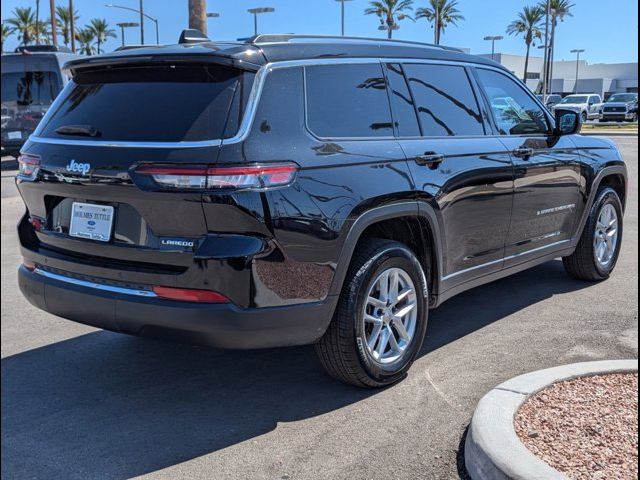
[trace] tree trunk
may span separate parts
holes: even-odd
[[[525,62],[524,71],[524,78],[523,80],[526,86],[527,81],[528,69],[529,62],[530,52],[531,43],[528,42],[527,45]]]
[[[207,27],[206,4],[206,0],[188,0],[189,20],[189,28],[196,29],[207,35]]]
[[[50,5],[51,25],[51,29],[52,43],[54,47],[58,47],[57,30],[57,23],[55,7],[55,0],[50,0]]]

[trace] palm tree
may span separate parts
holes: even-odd
[[[369,15],[374,14],[380,19],[380,30],[386,30],[389,39],[392,39],[393,31],[399,28],[398,22],[407,18],[413,20],[411,16],[406,13],[412,11],[413,0],[380,0],[370,2],[370,7],[365,10],[365,14]]]
[[[425,8],[419,8],[416,13],[416,19],[424,18],[429,22],[434,22],[434,43],[439,45],[441,40],[441,35],[449,24],[456,25],[458,21],[465,20],[458,7],[457,9],[458,4],[457,0],[429,0],[430,6]]]
[[[32,41],[35,30],[35,15],[30,7],[16,7],[13,12],[13,18],[8,19],[7,23],[12,26],[17,33],[18,39],[22,45],[29,45]]]
[[[4,23],[2,23],[1,26],[1,32],[0,49],[0,53],[4,53],[4,44],[8,37],[12,35],[15,31],[13,27],[11,27]]]
[[[90,24],[87,28],[91,30],[95,37],[97,45],[97,53],[100,54],[102,44],[108,40],[108,38],[116,38],[116,34],[114,30],[109,28],[108,22],[104,19],[92,19]]]
[[[84,28],[80,29],[76,32],[76,40],[79,42],[80,46],[79,52],[87,55],[91,55],[95,53],[94,44],[96,37],[94,32],[89,26]]]
[[[556,28],[558,24],[558,21],[564,21],[564,18],[573,16],[571,10],[575,5],[569,0],[548,0],[550,2],[551,16],[551,32],[549,46],[550,51],[549,56],[548,81],[551,82],[553,78],[553,66],[555,42]],[[546,11],[547,7],[547,0],[541,0],[538,5]]]
[[[531,44],[537,39],[542,39],[542,33],[541,24],[545,15],[545,11],[539,6],[525,6],[522,12],[518,13],[518,18],[507,27],[507,33],[510,35],[523,35],[526,45],[526,56],[524,72],[524,83],[527,79]]]
[[[63,37],[63,41],[66,46],[68,46],[70,42],[71,20],[71,12],[70,8],[62,6],[56,6],[56,15],[60,31]],[[79,19],[79,14],[77,10],[74,13],[74,18],[76,24]]]
[[[46,44],[50,43],[50,19],[48,20],[40,20],[34,23],[32,38],[35,40],[36,44]]]

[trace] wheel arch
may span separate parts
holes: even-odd
[[[416,201],[408,201],[374,208],[363,213],[355,220],[348,232],[342,248],[337,267],[330,289],[330,295],[339,295],[342,289],[351,260],[359,242],[368,237],[386,238],[406,243],[416,254],[425,268],[429,285],[431,299],[438,293],[441,274],[442,256],[442,242],[439,225],[435,211],[430,205]]]
[[[605,167],[600,170],[595,177],[592,183],[592,187],[579,223],[572,239],[572,246],[576,246],[579,241],[586,223],[587,219],[595,201],[598,192],[601,186],[609,186],[617,192],[623,205],[623,209],[626,208],[628,187],[628,173],[624,164],[619,164]],[[622,196],[619,195],[622,191]]]

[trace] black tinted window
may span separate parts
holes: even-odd
[[[389,80],[389,88],[396,127],[399,136],[405,137],[420,136],[421,134],[417,119],[415,105],[407,85],[401,65],[397,64],[387,64],[387,76]]]
[[[496,123],[500,134],[509,135],[547,133],[549,129],[544,111],[526,91],[517,82],[503,74],[492,70],[478,69],[480,80],[488,96]]]
[[[466,72],[464,68],[455,66],[407,64],[404,68],[414,97],[417,105],[420,122],[424,136],[483,135],[485,133],[479,107]]]
[[[60,89],[60,83],[56,72],[48,71],[28,71],[26,72],[12,72],[2,73],[1,78],[1,96],[3,104],[15,103],[21,106],[26,106],[34,104],[51,104]]]
[[[63,92],[64,100],[43,129],[42,136],[62,136],[55,132],[59,127],[71,125],[90,125],[99,132],[97,139],[133,141],[197,141],[222,138],[230,107],[242,73],[236,69],[224,66],[205,65],[126,68],[79,73]]]
[[[310,130],[319,137],[364,137],[393,136],[393,129],[387,92],[381,64],[363,65],[355,64],[353,65],[327,65],[306,67],[307,91],[307,119]]]

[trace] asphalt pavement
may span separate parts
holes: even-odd
[[[20,262],[15,225],[24,208],[13,184],[14,169],[2,161],[2,310],[1,314],[2,392],[2,479],[101,479],[143,477],[157,479],[446,479],[465,477],[459,448],[478,400],[496,385],[524,372],[580,361],[638,357],[638,137],[616,137],[630,170],[630,193],[621,258],[613,277],[600,285],[576,281],[567,277],[559,260],[456,296],[431,314],[425,346],[405,381],[382,391],[358,390],[327,378],[310,347],[243,352],[213,350],[135,338],[93,329],[46,314],[27,304],[16,286],[16,269]]]

